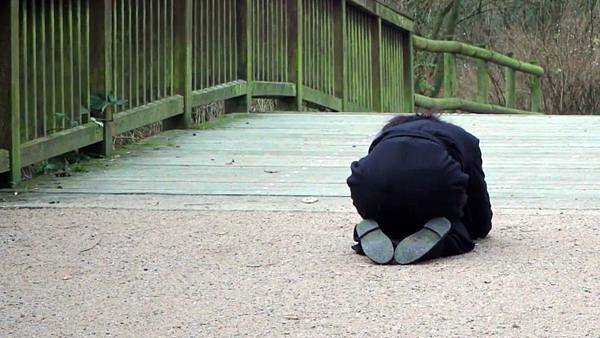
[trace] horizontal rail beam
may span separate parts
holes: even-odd
[[[479,103],[468,100],[456,98],[432,98],[417,94],[415,94],[415,102],[417,106],[428,109],[455,110],[460,110],[472,113],[483,114],[543,114],[538,112],[533,112],[489,104]]]
[[[30,165],[52,157],[60,155],[76,149],[88,146],[103,141],[103,128],[95,123],[91,122],[86,124],[55,133],[48,136],[36,139],[22,144],[21,148],[22,154],[22,166]]]
[[[296,96],[296,87],[294,83],[276,82],[256,81],[251,84],[251,93],[253,97],[291,97]]]
[[[454,53],[469,56],[475,58],[484,60],[511,68],[515,70],[539,76],[544,75],[544,69],[537,65],[520,61],[520,60],[495,52],[479,47],[460,42],[454,41],[433,40],[413,35],[412,41],[415,48],[421,50],[432,52],[445,53]]]
[[[116,134],[123,133],[146,125],[164,120],[184,113],[184,105],[183,96],[177,95],[152,102],[143,106],[137,107],[120,113],[114,114],[114,126]]]
[[[303,85],[304,95],[303,99],[308,102],[327,108],[331,109],[335,111],[342,111],[342,99],[311,88]]]
[[[220,101],[242,96],[246,95],[248,91],[246,81],[234,81],[227,83],[195,91],[192,92],[192,107],[196,107],[218,101]]]

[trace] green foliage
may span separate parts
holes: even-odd
[[[128,100],[119,99],[112,95],[111,94],[107,95],[99,94],[101,95],[92,95],[90,99],[91,103],[91,109],[95,111],[101,112],[103,113],[108,107],[113,106],[117,107],[118,106],[123,106],[127,104]]]

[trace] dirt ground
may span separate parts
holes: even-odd
[[[263,337],[438,336],[442,337],[487,336],[580,336],[599,337],[600,327],[600,211],[496,210],[493,233],[469,254],[412,266],[376,266],[350,250],[352,225],[359,219],[351,212],[157,211],[65,208],[61,209],[0,210],[0,336],[187,336],[210,337],[250,336]]]

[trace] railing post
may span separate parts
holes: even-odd
[[[164,129],[171,129],[178,128],[189,129],[192,125],[192,50],[193,46],[192,41],[193,0],[175,0],[173,3],[173,42],[174,46],[173,61],[174,66],[173,73],[174,79],[173,83],[174,94],[183,96],[184,104],[184,110],[183,114],[164,121]]]
[[[287,71],[288,77],[288,81],[294,83],[296,87],[296,96],[292,98],[282,100],[285,109],[297,111],[301,111],[303,107],[303,31],[302,21],[303,19],[303,11],[302,0],[286,0],[287,12],[287,27],[281,27],[286,30],[288,67]]]
[[[0,174],[0,186],[14,186],[20,182],[21,178],[21,158],[19,102],[19,90],[20,86],[19,77],[19,0],[6,0],[0,2],[0,19],[3,24],[0,27],[0,41],[10,44],[0,50],[0,147],[9,151],[10,157],[9,162],[11,171],[7,174]]]
[[[237,0],[237,6],[238,10],[237,15],[237,43],[239,50],[237,63],[238,65],[238,79],[245,80],[247,91],[245,95],[224,101],[224,113],[244,112],[249,113],[252,102],[252,77],[253,71],[252,39],[252,0]]]
[[[342,111],[348,111],[348,88],[347,83],[348,71],[348,53],[346,52],[348,48],[347,35],[347,0],[339,0],[341,8],[339,16],[337,18],[336,26],[339,26],[339,34],[336,40],[336,47],[341,45],[341,50],[336,55],[336,61],[341,61],[341,72],[340,76],[341,84]]]
[[[541,81],[540,76],[536,75],[532,75],[531,82],[531,112],[542,112],[542,96]],[[540,65],[540,63],[536,61],[533,61],[532,64],[536,65]]]
[[[477,102],[482,103],[488,103],[489,91],[489,71],[488,62],[481,59],[477,59]],[[486,46],[480,45],[481,48],[485,48]]]
[[[415,111],[414,86],[414,47],[412,41],[412,32],[406,32],[403,36],[403,41],[402,45],[403,49],[403,58],[402,62],[403,66],[403,107],[404,113],[412,113]]]
[[[373,22],[372,30],[371,28],[372,42],[371,59],[373,63],[372,72],[372,80],[373,110],[379,112],[383,111],[383,100],[382,96],[383,92],[382,87],[382,75],[381,77],[382,69],[382,21],[381,17],[377,17]]]
[[[457,96],[457,83],[456,60],[456,55],[453,53],[444,53],[444,75],[443,79],[444,89],[444,96],[447,98],[453,98]]]
[[[89,2],[90,10],[90,41],[92,44],[90,52],[90,90],[91,94],[100,96],[112,94],[112,61],[111,57],[112,53],[112,31],[113,1],[109,0],[96,0]],[[110,156],[113,150],[114,125],[112,108],[108,107],[103,114],[96,112],[91,113],[100,115],[93,116],[100,119],[104,122],[103,139],[99,151],[103,156]]]
[[[516,74],[515,70],[509,67],[505,67],[505,83],[506,107],[511,108],[516,108]],[[513,53],[506,54],[510,57],[513,57]]]

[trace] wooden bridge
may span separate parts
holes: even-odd
[[[331,111],[411,113],[416,106],[484,113],[535,113],[541,110],[541,67],[481,48],[451,41],[431,41],[413,34],[414,21],[374,0],[232,0],[210,1],[206,0],[68,1],[3,1],[0,13],[5,24],[0,37],[9,47],[0,51],[0,98],[4,103],[0,109],[0,173],[6,173],[2,179],[4,184],[19,184],[22,168],[74,150],[86,148],[107,156],[112,154],[114,136],[159,121],[165,129],[190,128],[195,112],[206,104],[223,101],[225,113],[248,112],[254,98],[278,99],[278,110],[302,111],[306,108]],[[444,54],[444,98],[429,98],[413,93],[414,49]],[[456,70],[456,56],[478,59],[477,99],[459,98]],[[506,68],[505,106],[488,104],[488,63]],[[531,76],[531,107],[517,109],[516,71]]]

